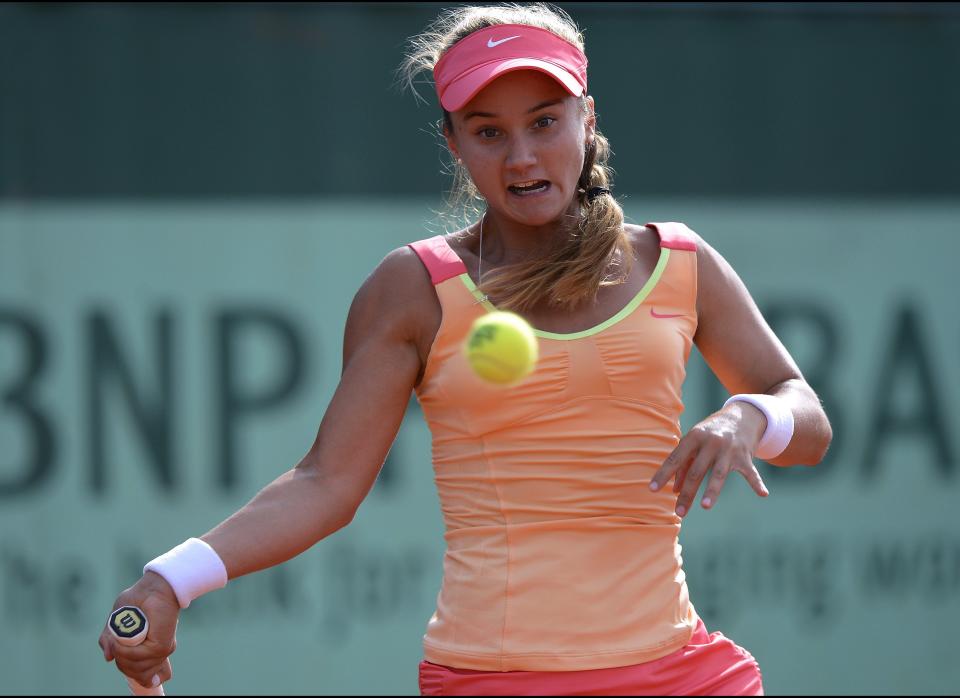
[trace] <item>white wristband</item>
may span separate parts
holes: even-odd
[[[148,563],[144,568],[143,572],[152,571],[163,577],[173,588],[181,608],[187,608],[193,600],[210,591],[224,587],[229,579],[223,561],[210,545],[198,538],[191,538]]]
[[[794,428],[794,419],[792,411],[787,403],[781,398],[766,394],[738,394],[732,396],[724,403],[724,407],[735,401],[742,401],[753,405],[759,409],[765,414],[767,421],[766,429],[756,449],[754,456],[764,460],[769,460],[781,454],[787,447],[792,439]]]

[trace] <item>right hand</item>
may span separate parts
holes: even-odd
[[[172,667],[168,657],[175,651],[176,645],[175,635],[180,609],[175,593],[163,577],[153,572],[147,572],[136,584],[122,592],[117,598],[111,612],[124,605],[139,607],[147,617],[149,625],[146,639],[137,646],[125,646],[118,643],[106,624],[98,640],[106,661],[116,660],[116,665],[121,672],[145,687],[152,687],[155,676],[159,678],[159,683],[164,683],[172,677]]]

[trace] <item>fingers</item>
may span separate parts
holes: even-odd
[[[138,674],[145,674],[152,670],[158,670],[164,661],[168,661],[168,658],[162,658],[152,657],[147,659],[137,660],[130,660],[118,659],[118,667],[125,673],[129,675]]]
[[[757,495],[764,497],[770,495],[753,462],[749,442],[745,439],[739,422],[731,421],[729,415],[716,413],[691,429],[680,441],[651,479],[650,486],[651,491],[658,491],[673,478],[673,492],[677,494],[675,512],[682,518],[688,513],[699,488],[708,471],[712,472],[701,502],[703,508],[709,509],[714,506],[731,470],[739,470]]]
[[[673,478],[673,491],[678,494],[675,509],[676,514],[682,518],[689,512],[700,486],[708,471],[712,471],[700,505],[705,509],[710,509],[715,505],[731,471],[738,469],[758,496],[767,497],[769,493],[748,452],[730,444],[701,438],[692,431],[674,449],[651,480],[650,489],[656,492]]]
[[[119,671],[146,688],[154,687],[166,682],[172,678],[172,665],[168,657],[159,662],[152,660],[148,662],[130,663],[118,659],[117,664]]]
[[[651,480],[649,488],[653,491],[658,491],[673,477],[679,473],[678,478],[682,479],[682,475],[694,449],[694,445],[690,439],[684,438],[683,437],[655,474]],[[675,481],[674,489],[676,492],[677,486]]]
[[[707,446],[700,449],[684,476],[676,506],[676,514],[682,518],[689,511],[691,504],[708,469],[713,465],[717,450]]]
[[[174,652],[176,648],[175,640],[165,644],[148,640],[139,645],[130,647],[117,644],[114,648],[114,656],[117,661],[123,660],[127,664],[147,661],[152,660],[157,663],[163,658],[168,656]]]
[[[740,468],[741,472],[754,491],[760,496],[765,497],[770,494],[751,459],[746,467]]]
[[[728,465],[729,461],[717,460],[713,465],[712,473],[703,497],[701,503],[704,509],[711,509],[715,504],[730,472],[735,469],[742,474],[757,495],[764,497],[769,496],[769,491],[766,487],[758,471],[749,456],[744,456],[733,468]]]
[[[127,671],[121,672],[128,678],[134,681],[144,688],[154,688],[162,683],[159,673],[159,667],[152,669],[147,672],[141,672],[135,673]]]
[[[172,665],[168,657],[162,664],[159,673],[160,683],[165,683],[171,679],[173,675]]]
[[[109,638],[109,634],[107,630],[104,630],[101,634],[98,643],[103,652],[105,661],[109,662],[114,660],[114,656],[112,646],[112,644]]]
[[[724,485],[727,477],[730,471],[729,464],[717,462],[713,467],[712,473],[703,497],[700,503],[704,509],[709,509],[715,504]]]

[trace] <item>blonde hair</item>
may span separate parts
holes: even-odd
[[[570,229],[563,244],[542,258],[509,265],[490,272],[480,279],[480,289],[502,309],[523,311],[545,300],[551,306],[570,309],[587,300],[593,300],[601,286],[624,283],[633,261],[631,244],[624,228],[623,211],[612,195],[588,196],[588,191],[595,187],[612,188],[613,169],[607,164],[612,151],[606,138],[596,130],[594,141],[586,148],[584,166],[578,181],[579,220]],[[502,24],[523,24],[548,30],[584,50],[583,35],[573,20],[564,10],[543,3],[511,4],[495,6],[467,6],[446,10],[423,31],[409,40],[409,48],[398,71],[399,82],[422,100],[415,85],[420,74],[426,72],[432,77],[433,68],[447,49],[471,33],[487,27]],[[481,214],[477,204],[483,200],[464,166],[452,161],[453,182],[448,202],[450,210],[465,217]],[[452,131],[450,115],[444,110],[443,127]],[[585,96],[580,98],[583,113],[589,113]]]

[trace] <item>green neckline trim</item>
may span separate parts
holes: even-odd
[[[574,340],[590,336],[601,332],[619,322],[632,313],[647,297],[659,281],[664,271],[670,256],[670,248],[663,247],[656,265],[649,279],[635,296],[623,309],[607,320],[595,326],[579,332],[571,333],[556,333],[539,330],[534,328],[534,333],[537,337],[565,341]],[[469,275],[466,271],[458,277],[477,300],[481,304],[490,312],[494,312],[498,310],[478,289]]]

